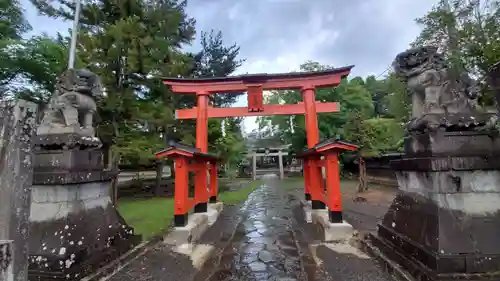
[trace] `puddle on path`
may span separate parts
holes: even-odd
[[[206,280],[213,281],[232,281],[240,280],[265,281],[269,280],[282,281],[304,280],[299,252],[292,228],[292,211],[285,193],[280,185],[281,181],[266,181],[267,183],[254,191],[242,207],[242,211],[245,212],[243,221],[239,225],[230,245],[223,252],[220,264],[211,276]]]

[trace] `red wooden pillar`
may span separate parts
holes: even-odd
[[[317,117],[315,95],[315,90],[313,86],[309,85],[302,88],[303,100],[305,108],[305,114],[304,112],[306,126],[306,130],[307,142],[308,148],[313,148],[319,141],[319,135]],[[318,168],[313,159],[308,158],[304,161],[310,162],[306,165],[309,169],[308,176],[309,187],[305,182],[305,194],[306,198],[311,197],[313,209],[319,209],[324,208],[324,203],[322,207],[321,201],[318,201],[318,194],[314,195],[312,194],[317,192],[315,190],[320,188],[320,181],[321,173],[318,173]],[[309,195],[306,193],[309,192]]]
[[[208,153],[208,109],[209,93],[207,92],[203,91],[197,93],[197,108],[196,131],[196,147],[203,153]],[[194,212],[196,213],[207,212],[208,197],[209,199],[207,178],[208,172],[208,166],[207,162],[203,162],[200,169],[196,170],[195,181],[195,197],[196,203],[194,207]]]
[[[311,200],[311,196],[310,185],[311,185],[310,180],[310,162],[308,158],[304,158],[303,161],[303,168],[304,184],[305,200]]]
[[[206,161],[202,160],[197,164],[197,167],[195,177],[195,198],[194,213],[200,213],[207,212],[209,195],[207,178],[208,172],[208,165]]]
[[[196,131],[196,147],[203,153],[208,153],[208,106],[209,96],[208,98],[209,92],[197,92],[197,108]]]
[[[209,202],[212,203],[216,203],[217,201],[218,187],[218,174],[217,161],[216,163],[215,161],[211,163],[210,180],[210,195]]]
[[[188,172],[188,159],[184,157],[176,157],[175,160],[175,176],[174,199],[174,226],[185,226],[188,221],[189,204],[188,191],[189,181]]]
[[[340,191],[340,174],[338,160],[338,155],[337,151],[332,151],[327,154],[326,159],[326,174],[327,196],[327,202],[329,217],[330,222],[335,223],[340,223],[343,221],[342,214],[341,189]]]
[[[309,189],[311,196],[311,205],[312,209],[325,209],[326,206],[323,200],[324,195],[321,170],[320,160],[320,156],[311,156],[309,161],[309,171],[310,169],[309,180],[310,184]]]
[[[319,143],[319,135],[317,117],[315,95],[315,90],[313,86],[302,87],[303,100],[305,108],[305,118],[306,128],[307,142],[308,148],[312,148]]]

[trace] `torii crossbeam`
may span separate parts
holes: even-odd
[[[176,119],[197,119],[196,138],[196,147],[203,152],[208,152],[208,118],[217,118],[247,116],[286,115],[304,114],[306,120],[308,147],[311,148],[319,142],[319,135],[317,123],[317,113],[330,112],[336,112],[340,109],[338,103],[332,102],[324,103],[315,101],[315,88],[333,87],[339,84],[343,78],[348,76],[353,66],[349,66],[318,72],[304,72],[273,74],[256,74],[227,77],[194,79],[188,78],[164,78],[164,84],[169,85],[174,93],[185,94],[197,94],[197,106],[191,109],[176,110]],[[303,94],[303,102],[295,104],[267,105],[263,103],[263,90],[283,90],[285,89],[300,89]],[[248,92],[248,107],[216,108],[208,105],[208,96],[218,93],[226,94]]]

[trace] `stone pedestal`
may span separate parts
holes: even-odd
[[[99,150],[100,142],[97,138],[80,137],[76,134],[41,135],[35,138],[36,148],[35,153],[33,183],[31,195],[30,226],[31,230],[29,245],[30,255],[29,280],[73,280],[82,278],[130,249],[140,241],[140,237],[133,234],[133,229],[127,225],[114,206],[111,199],[111,182],[117,171],[104,170],[103,151]]]
[[[30,189],[32,182],[33,163],[32,150],[32,138],[35,133],[37,109],[37,105],[27,101],[19,100],[14,104],[0,101],[0,280],[10,280],[23,281],[27,279],[28,263],[29,218],[30,202]]]
[[[378,229],[377,233],[371,236],[372,243],[388,257],[401,265],[418,280],[500,280],[500,137],[480,132],[436,132],[431,134],[424,134],[407,139],[405,144],[406,156],[402,159],[391,161],[391,166],[396,169],[400,192],[393,202]]]

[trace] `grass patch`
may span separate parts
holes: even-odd
[[[127,223],[134,228],[136,234],[139,234],[143,236],[143,240],[149,240],[156,235],[162,234],[170,225],[174,215],[174,198],[149,198],[147,199],[120,199],[118,205],[118,210]],[[263,182],[259,181],[253,181],[246,186],[234,191],[221,192],[218,197],[219,200],[228,205],[234,205],[247,199],[250,193],[258,187]]]
[[[247,186],[246,186],[234,191],[228,191],[220,193],[217,199],[221,201],[225,204],[230,205],[234,205],[239,203],[247,199],[250,193],[253,191],[263,183],[259,180],[255,180],[257,181],[253,181]]]
[[[134,228],[136,234],[139,234],[143,235],[143,240],[149,240],[156,235],[163,233],[170,225],[174,214],[174,202],[173,198],[153,198],[149,199],[123,199],[118,202],[118,210],[128,224]]]
[[[298,177],[285,177],[284,180],[286,182],[302,182],[304,181],[304,177],[300,176],[296,176]]]

